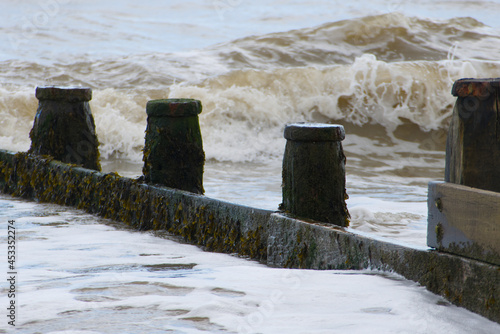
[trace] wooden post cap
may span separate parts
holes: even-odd
[[[455,82],[452,88],[452,95],[458,97],[465,97],[469,96],[482,97],[487,97],[492,92],[500,87],[500,78],[475,79],[473,78],[463,78],[465,79],[460,79]]]
[[[53,100],[71,102],[86,102],[92,100],[92,92],[91,88],[85,87],[67,87],[49,86],[44,87],[37,87],[35,95],[39,101],[46,100]]]
[[[296,123],[285,126],[284,135],[285,139],[295,141],[314,141],[318,142],[325,141],[341,141],[345,139],[345,132],[344,127],[340,125],[317,123]]]
[[[161,99],[148,101],[146,107],[146,111],[148,116],[153,117],[183,117],[196,116],[201,113],[202,109],[201,102],[198,100],[181,98],[183,99]]]

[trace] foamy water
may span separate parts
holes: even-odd
[[[348,202],[352,230],[420,248],[426,248],[427,182],[443,179],[446,132],[455,99],[450,94],[453,81],[465,77],[498,77],[500,72],[500,26],[496,15],[500,10],[500,1],[369,1],[347,2],[319,0],[313,2],[268,0],[244,1],[151,1],[140,3],[130,1],[21,0],[2,4],[0,34],[0,148],[21,151],[29,149],[29,134],[37,106],[34,87],[45,85],[65,85],[88,86],[94,90],[91,108],[95,119],[104,169],[132,177],[140,175],[146,123],[145,107],[148,100],[169,97],[199,98],[203,105],[200,122],[207,159],[203,181],[207,196],[263,208],[275,210],[281,201],[281,161],[284,150],[283,130],[286,124],[297,122],[333,123],[344,125]],[[79,221],[80,213],[70,210],[59,213],[71,221],[64,231],[92,232],[95,227],[102,236],[102,244],[114,245],[114,231],[87,218]],[[37,263],[37,250],[56,259],[49,265],[64,273],[74,270],[56,262],[66,261],[58,251],[70,252],[72,236],[68,236],[59,247],[47,249],[40,243],[26,243],[25,259]],[[70,292],[75,281],[69,279],[57,293],[72,306],[60,308],[53,303],[47,313],[69,321],[87,313],[81,303],[72,314],[75,301]],[[129,292],[144,282],[141,257],[134,256],[130,280],[121,282]],[[29,234],[57,233],[61,228],[36,225],[31,217],[19,226]],[[237,278],[255,269],[260,275],[279,280],[274,271],[246,263],[253,269],[233,269]],[[40,289],[39,305],[50,297],[45,284],[47,270],[40,282],[30,281],[30,290]],[[119,304],[96,313],[97,318],[121,313]],[[48,208],[26,203],[25,217]],[[220,330],[195,317],[188,332],[200,324],[213,331]],[[105,279],[99,288],[116,291],[114,283]],[[340,315],[334,321],[320,320],[315,331],[320,332],[320,325],[342,322]],[[427,326],[427,334],[449,327],[438,325]],[[134,319],[140,318],[136,304],[127,315]],[[42,224],[60,221],[51,212]],[[392,332],[414,332],[414,327],[399,327]],[[36,275],[36,270],[26,265],[24,276]],[[41,311],[35,306],[28,316],[36,319]],[[216,323],[235,332],[234,326],[222,321]],[[298,332],[307,332],[312,328],[294,325]],[[121,255],[111,255],[111,268]],[[82,280],[81,286],[93,286],[93,281]],[[349,330],[364,332],[352,322]],[[98,266],[90,259],[81,266]],[[224,317],[224,310],[207,317]],[[284,326],[294,318],[287,318],[278,325]],[[157,305],[152,312],[162,319]],[[362,285],[371,286],[364,274]],[[116,252],[95,246],[102,252]],[[274,332],[264,325],[262,332]],[[5,203],[25,203],[7,199]],[[183,314],[171,316],[178,320]]]
[[[167,237],[146,232],[131,231],[116,223],[55,205],[31,203],[13,199],[2,195],[0,199],[0,220],[14,219],[18,234],[18,312],[16,333],[72,334],[131,333],[403,333],[497,333],[500,326],[468,311],[451,305],[442,298],[428,292],[423,288],[394,274],[368,271],[327,271],[272,269],[255,262],[227,255],[204,252],[194,246],[181,244]],[[6,244],[6,225],[2,224],[0,240]],[[2,283],[2,301],[7,300],[5,283]],[[6,332],[7,324],[3,320],[0,324],[0,332]]]

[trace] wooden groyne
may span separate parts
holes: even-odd
[[[395,272],[424,286],[431,291],[444,297],[456,305],[461,306],[500,323],[500,267],[479,261],[431,250],[417,250],[369,238],[348,232],[341,228],[312,221],[298,220],[280,213],[238,205],[175,189],[144,184],[137,180],[65,164],[55,160],[23,153],[0,151],[0,187],[3,192],[20,197],[76,207],[97,215],[126,223],[139,230],[162,230],[181,237],[184,241],[201,246],[208,251],[241,254],[275,267],[313,269],[376,269]]]
[[[100,216],[125,223],[139,230],[162,230],[178,236],[187,242],[198,245],[209,251],[240,254],[274,267],[314,269],[372,269],[396,272],[406,278],[419,283],[431,291],[444,297],[454,304],[468,309],[500,323],[500,268],[497,264],[434,250],[418,250],[377,240],[346,231],[342,226],[346,220],[346,211],[340,209],[338,217],[339,224],[328,224],[279,212],[258,209],[209,198],[200,194],[146,183],[144,178],[134,179],[122,177],[115,173],[104,173],[55,160],[49,156],[41,156],[23,152],[18,153],[0,150],[0,190],[14,196],[75,207]],[[342,202],[334,204],[341,208],[346,205]]]

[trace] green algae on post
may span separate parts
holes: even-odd
[[[144,162],[143,173],[146,182],[162,185],[203,195],[203,173],[205,157],[198,117],[202,110],[201,101],[192,99],[161,99],[148,101],[146,108],[148,117],[143,160]]]
[[[101,170],[99,160],[98,141],[95,129],[95,125],[88,101],[92,99],[92,92],[90,88],[62,87],[37,87],[36,94],[39,103],[30,137],[32,141],[29,153],[40,155],[48,155],[59,161],[79,165],[90,169]]]
[[[349,225],[349,215],[345,201],[347,197],[345,186],[345,158],[341,143],[345,136],[344,128],[340,125],[320,124],[304,124],[300,123],[288,125],[285,129],[284,136],[287,140],[283,162],[283,202],[280,209],[297,216],[345,227]]]

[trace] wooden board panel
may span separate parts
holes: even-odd
[[[430,182],[428,197],[428,231],[427,244],[439,250],[476,259],[495,264],[500,264],[500,193],[478,189],[451,183],[435,182]]]

